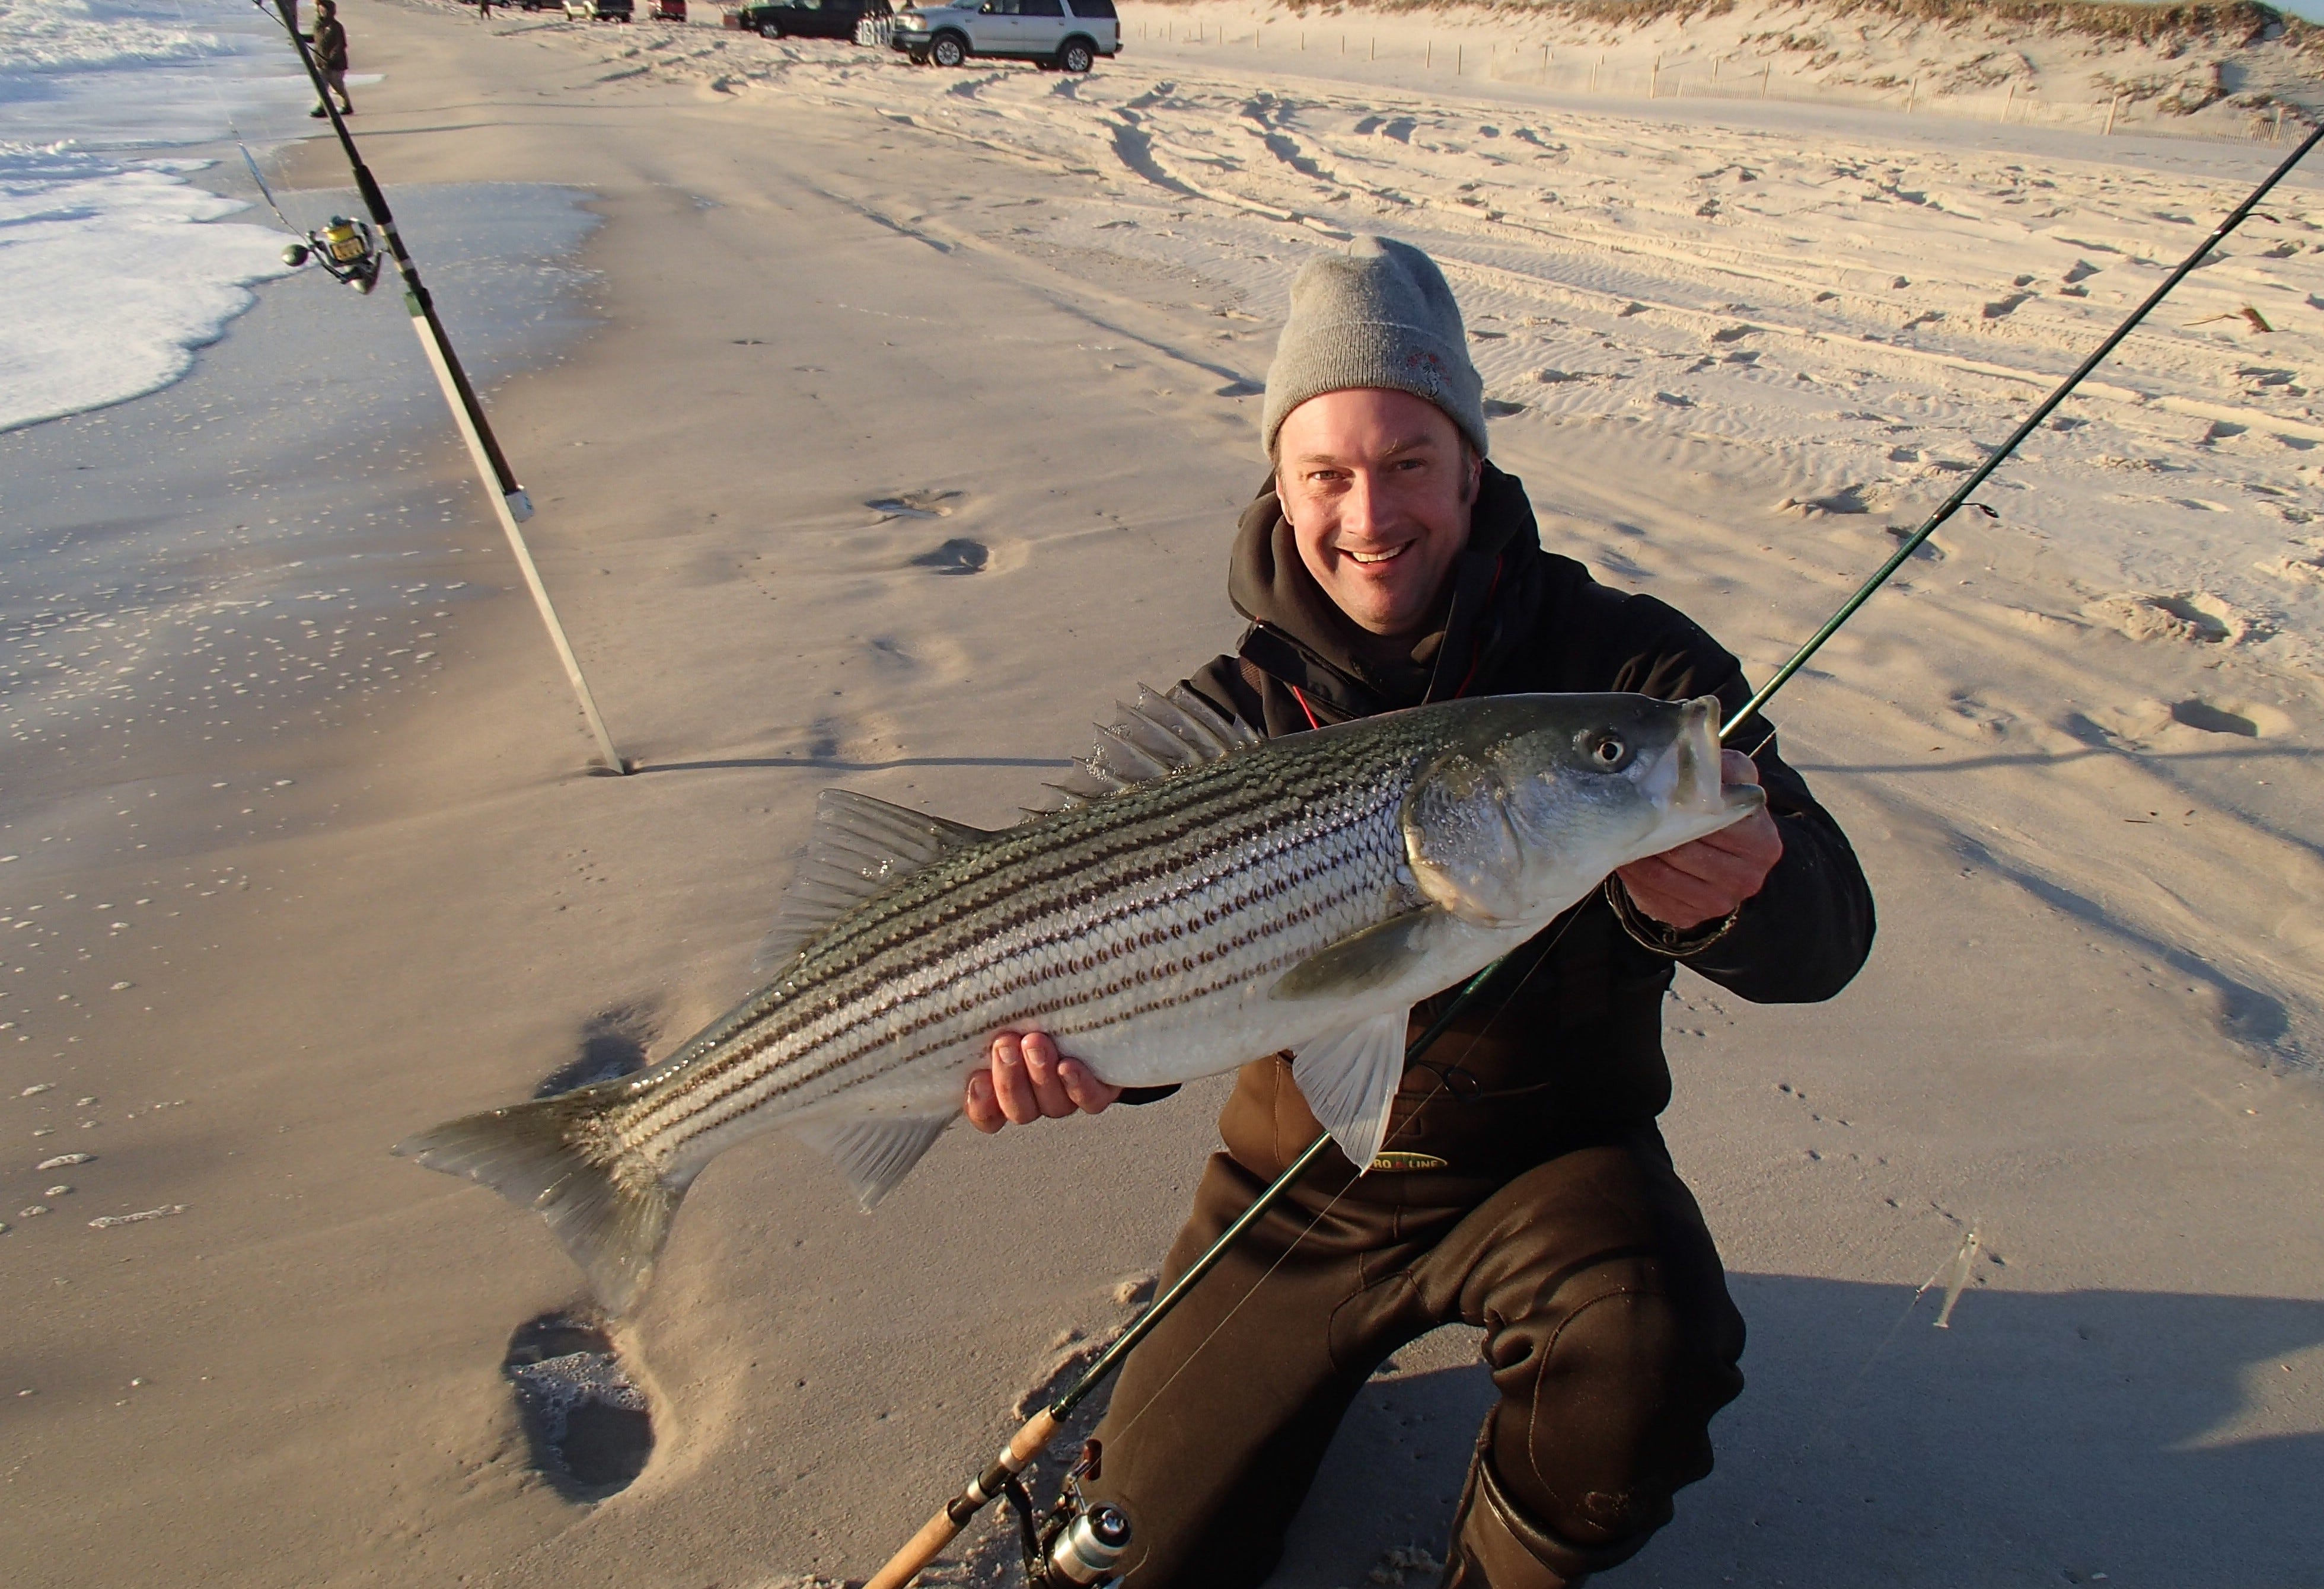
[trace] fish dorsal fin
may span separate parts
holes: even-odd
[[[938,1115],[898,1116],[885,1116],[820,1122],[798,1128],[797,1136],[832,1157],[847,1180],[863,1211],[870,1212],[913,1168],[958,1112],[954,1110]]]
[[[1061,798],[1047,810],[1065,809],[1222,758],[1260,740],[1260,736],[1239,720],[1223,716],[1183,684],[1164,693],[1141,684],[1134,704],[1119,703],[1113,722],[1097,725],[1098,739],[1088,756],[1078,759],[1065,778],[1047,785]]]
[[[950,851],[989,837],[985,831],[846,790],[826,789],[819,793],[810,840],[769,932],[753,960],[753,972],[763,975],[781,967],[845,913],[901,877]]]
[[[1397,1010],[1375,1016],[1356,1026],[1300,1048],[1293,1066],[1294,1079],[1313,1112],[1359,1172],[1370,1167],[1386,1137],[1392,1101],[1405,1068],[1405,1043],[1410,1011]]]

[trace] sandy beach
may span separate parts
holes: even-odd
[[[1428,246],[1462,296],[1502,466],[1525,479],[1552,547],[1692,613],[1763,676],[2282,153],[2282,144],[1822,101],[1591,95],[1549,81],[1377,74],[1274,52],[1296,13],[1125,5],[1126,53],[1083,79],[988,61],[949,74],[864,50],[646,23],[624,29],[415,0],[346,0],[363,143],[481,377],[503,445],[538,507],[531,541],[632,777],[594,774],[588,739],[395,304],[304,276],[269,284],[184,383],[114,408],[0,435],[9,685],[0,808],[0,1563],[11,1583],[794,1585],[863,1577],[974,1469],[1058,1361],[1120,1326],[1181,1219],[1224,1088],[989,1139],[958,1129],[868,1218],[825,1162],[783,1136],[728,1153],[695,1186],[647,1303],[611,1337],[652,1442],[635,1482],[593,1500],[537,1468],[507,1365],[582,1289],[540,1222],[385,1151],[416,1128],[665,1052],[739,997],[822,787],[842,785],[980,825],[1007,822],[1140,681],[1167,686],[1236,638],[1223,574],[1233,518],[1261,479],[1257,395],[1298,264],[1371,228]],[[1873,962],[1831,1005],[1754,1008],[1683,973],[1668,1011],[1674,1154],[1704,1205],[1753,1333],[1745,1396],[1715,1424],[1720,1467],[1609,1584],[2324,1585],[2324,813],[2314,775],[2324,717],[2324,172],[2304,172],[2063,410],[1776,703],[1788,753],[1850,831],[1882,910]],[[1351,1415],[1276,1584],[1427,1584],[1489,1388],[1470,1334],[1444,1331],[1397,1357]],[[269,170],[301,225],[345,203],[346,165],[322,140],[282,149]],[[1005,1583],[1006,1548],[983,1541],[932,1581]],[[248,524],[232,497],[256,481],[303,517]],[[1938,1278],[1975,1232],[1974,1263],[1941,1330]],[[134,557],[140,641],[115,635]],[[1179,42],[1190,16],[1252,45]]]

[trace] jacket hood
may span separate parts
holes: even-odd
[[[1403,657],[1381,659],[1378,644],[1342,613],[1306,570],[1270,478],[1240,518],[1231,557],[1228,593],[1236,610],[1255,625],[1240,648],[1242,654],[1342,715],[1361,715],[1458,696],[1503,624],[1481,622],[1510,583],[1506,574],[1540,548],[1537,526],[1520,480],[1484,462],[1468,543],[1450,569],[1435,620]]]

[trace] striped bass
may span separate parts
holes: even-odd
[[[813,838],[762,957],[771,978],[649,1070],[444,1125],[394,1149],[429,1167],[477,1179],[545,1217],[608,1308],[624,1311],[644,1287],[686,1188],[713,1155],[745,1138],[785,1127],[834,1155],[867,1209],[904,1177],[960,1110],[964,1084],[998,1033],[1041,1031],[1115,1087],[1185,1082],[1288,1049],[1300,1090],[1352,1163],[1370,1166],[1383,1143],[1412,1006],[1526,942],[1619,866],[1722,829],[1761,804],[1756,786],[1721,787],[1714,698],[1676,703],[1630,694],[1506,696],[1421,706],[1263,742],[1183,689],[1141,694],[1062,792],[1068,804],[1001,831],[982,831],[844,791],[823,793]]]

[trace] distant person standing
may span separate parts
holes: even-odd
[[[492,5],[492,0],[477,0],[480,20],[488,20],[491,14]]]
[[[337,19],[336,0],[317,0],[317,15],[311,46],[315,60],[327,93],[337,93],[342,115],[354,114],[345,80],[349,63],[347,38],[344,25]],[[309,114],[317,120],[327,116],[327,103],[320,103]]]

